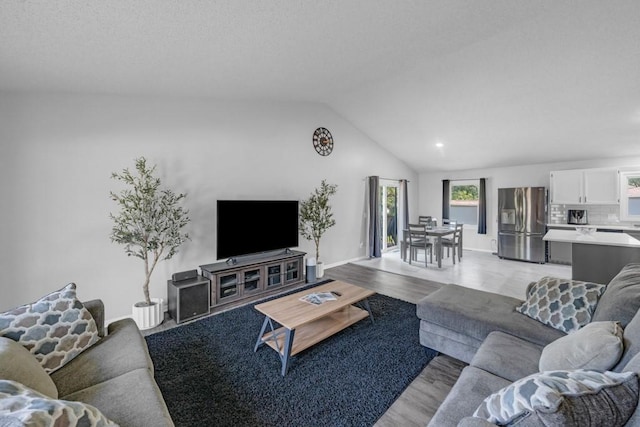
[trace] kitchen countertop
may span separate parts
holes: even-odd
[[[608,224],[589,224],[582,226],[590,227],[594,227],[600,229],[618,230],[627,231],[640,231],[640,226],[636,227],[632,225]],[[560,228],[575,229],[576,225],[570,224],[555,224],[549,223],[546,227]]]
[[[637,239],[625,233],[594,232],[589,235],[580,234],[574,230],[549,230],[542,240],[556,242],[575,243],[627,247],[636,247],[640,248],[640,241]]]

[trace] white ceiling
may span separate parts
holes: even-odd
[[[109,0],[1,0],[0,5],[0,90],[201,96],[219,99],[324,102],[370,137],[418,171],[456,170],[607,157],[640,156],[640,1],[636,0],[314,0]]]

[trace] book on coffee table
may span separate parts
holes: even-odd
[[[337,299],[333,293],[329,292],[318,292],[314,293],[308,294],[300,298],[300,300],[309,303],[316,305],[320,305],[327,301],[333,301]]]

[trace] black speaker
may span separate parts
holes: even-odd
[[[209,301],[210,291],[210,281],[202,276],[196,276],[196,278],[184,280],[176,282],[171,280],[168,281],[168,311],[172,318],[178,323],[194,319],[209,313],[210,305]]]
[[[172,276],[172,280],[175,282],[191,279],[195,279],[198,275],[196,269],[182,272],[174,273]]]

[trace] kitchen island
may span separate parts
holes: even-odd
[[[606,284],[627,264],[631,262],[640,262],[640,240],[625,233],[593,232],[589,234],[582,234],[575,230],[548,230],[543,239],[550,242],[572,243],[572,279]]]

